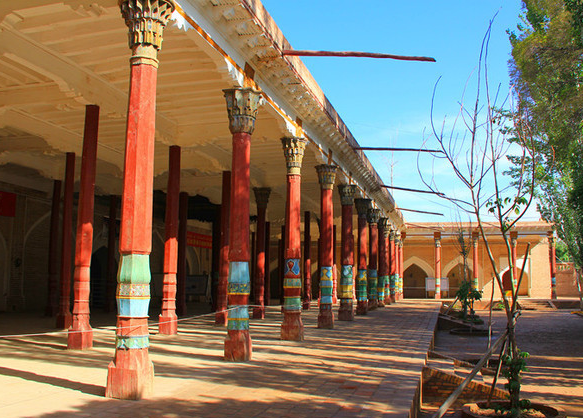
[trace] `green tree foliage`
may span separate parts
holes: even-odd
[[[559,237],[567,246],[571,257],[579,266],[583,265],[583,61],[583,0],[523,0],[523,13],[516,31],[509,34],[512,47],[512,58],[510,62],[510,71],[517,94],[517,105],[520,112],[528,117],[536,142],[537,155],[540,159],[536,175],[539,210],[544,220],[554,223]],[[510,172],[516,174],[516,168]]]

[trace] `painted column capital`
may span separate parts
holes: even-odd
[[[349,185],[343,184],[338,186],[338,190],[341,198],[341,206],[352,206],[354,203],[354,199],[357,189],[357,185]]]
[[[379,221],[381,216],[381,209],[371,208],[367,211],[367,220],[369,224],[374,225],[378,224]]]
[[[223,90],[224,96],[226,100],[227,109],[229,121],[229,129],[232,134],[241,133],[253,134],[254,127],[259,105],[261,100],[261,92],[250,87],[245,88],[233,88]]]
[[[385,238],[389,237],[390,230],[390,226],[391,226],[389,218],[385,218],[383,217],[379,219],[379,221],[378,225],[380,230],[383,235],[384,239]]]
[[[266,187],[262,187],[260,188],[253,188],[257,206],[259,208],[266,208],[268,203],[271,191],[271,188]]]
[[[129,30],[128,36],[129,46],[133,53],[131,59],[132,65],[146,64],[158,67],[157,53],[161,48],[163,37],[163,30],[175,8],[174,0],[119,0],[119,5],[122,15]]]
[[[389,240],[394,241],[395,241],[396,237],[396,230],[392,229],[391,229],[389,233]]]
[[[440,248],[441,246],[441,232],[434,232],[434,236],[435,246],[436,248]]]
[[[301,175],[301,167],[304,154],[305,148],[307,144],[307,140],[299,137],[285,137],[280,139],[281,140],[286,161],[287,173],[289,175]]]
[[[549,246],[554,247],[555,245],[554,233],[553,231],[549,231],[547,234],[548,238]]]
[[[355,204],[357,212],[359,218],[366,218],[368,213],[368,210],[372,207],[372,203],[371,199],[365,198],[356,198],[355,200]]]
[[[511,246],[515,247],[517,245],[517,241],[518,235],[517,231],[510,231],[510,234]]]
[[[337,166],[333,165],[322,164],[315,167],[318,174],[319,180],[320,186],[321,184],[321,189],[326,190],[324,189],[332,190],[333,188],[336,176]]]

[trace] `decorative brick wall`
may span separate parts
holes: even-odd
[[[447,398],[463,381],[464,377],[458,376],[425,366],[422,373],[422,403],[428,405],[440,406]],[[470,382],[452,407],[460,407],[464,404],[475,401],[487,399],[490,390],[490,386],[476,382]],[[507,399],[507,393],[499,389],[495,389],[492,399],[503,400]]]

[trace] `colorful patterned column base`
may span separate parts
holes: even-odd
[[[106,392],[106,397],[110,397],[122,399],[138,399],[150,396],[153,392],[153,382],[154,370],[148,354],[149,338],[147,318],[150,298],[150,263],[148,254],[122,254],[118,272],[118,285],[116,294],[118,313],[116,336],[116,352],[113,360],[109,365]]]
[[[229,265],[228,285],[227,285],[229,309],[227,327],[227,335],[224,346],[224,359],[228,361],[247,361],[251,359],[252,345],[249,330],[248,300],[250,289],[250,279],[248,262],[244,261],[232,261]]]
[[[437,277],[436,279],[435,277],[435,299],[441,299],[441,278]]]
[[[403,298],[403,279],[397,273],[396,278],[396,280],[398,285],[397,287],[398,291],[397,292],[397,296],[398,300],[402,300]]]
[[[385,297],[385,291],[386,285],[388,281],[388,276],[384,275],[378,278],[377,290],[378,294],[377,299],[377,306],[380,307],[384,307],[386,298]]]
[[[356,315],[366,315],[368,310],[367,291],[367,269],[360,269],[357,271],[356,290],[356,296],[357,302]]]
[[[300,276],[300,259],[287,259],[285,263],[284,278],[284,304],[283,308],[284,312],[284,318],[281,329],[281,340],[303,341],[304,337],[304,327],[301,318],[301,294],[302,284]]]
[[[339,291],[340,305],[338,313],[338,319],[344,321],[354,321],[353,299],[353,266],[351,265],[342,265]]]
[[[368,306],[368,310],[372,310],[376,309],[378,304],[377,297],[377,293],[378,277],[376,269],[369,269],[367,272],[367,284]]]
[[[396,302],[397,282],[397,275],[394,274],[389,277],[389,286],[390,298],[392,303]]]
[[[333,329],[334,323],[334,319],[332,311],[333,276],[333,269],[330,265],[321,267],[320,282],[321,299],[320,300],[320,313],[318,317],[318,328]]]

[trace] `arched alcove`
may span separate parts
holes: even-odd
[[[107,274],[108,250],[106,246],[100,246],[92,255],[90,273],[90,305],[91,309],[102,309],[106,306],[107,290]]]
[[[403,293],[405,298],[426,298],[425,285],[425,280],[428,276],[426,272],[421,267],[416,264],[413,264],[404,270],[403,277]]]
[[[443,277],[447,277],[449,282],[449,292],[448,296],[453,297],[459,289],[460,285],[464,279],[470,281],[472,280],[472,271],[468,265],[465,266],[465,277],[464,274],[464,266],[463,262],[459,262],[459,263],[450,268],[446,275]]]

